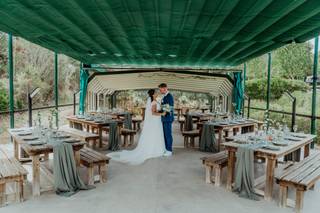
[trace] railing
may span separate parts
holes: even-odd
[[[52,106],[45,106],[33,108],[32,110],[41,110],[53,108],[57,107],[54,105],[50,105]],[[74,106],[78,105],[78,103],[69,103],[71,104],[66,104],[58,105],[58,108],[63,107],[72,106],[76,107]],[[26,108],[24,109],[17,109],[12,112],[16,113],[22,112],[26,112],[29,110]],[[9,113],[11,112],[9,111],[0,111],[0,115],[10,114]]]
[[[292,112],[288,112],[284,111],[276,110],[269,109],[269,112],[277,113],[282,114],[288,115],[292,115]],[[313,117],[310,115],[303,114],[299,113],[296,113],[297,118],[298,117],[302,117],[311,119]],[[267,110],[265,108],[253,107],[250,106],[248,109],[247,105],[245,108],[250,110],[250,109],[263,111]],[[315,118],[320,120],[320,116],[316,116]]]

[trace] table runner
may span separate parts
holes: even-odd
[[[73,148],[71,144],[62,142],[54,145],[53,147],[54,159],[54,164],[53,168],[54,174],[54,187],[57,194],[59,195],[68,197],[73,195],[80,190],[86,190],[94,188],[94,186],[86,186],[81,179],[77,170],[76,164],[75,162]]]
[[[124,118],[125,118],[124,123],[124,128],[132,130],[132,117],[130,113],[125,113]]]
[[[202,131],[200,143],[199,148],[200,151],[209,152],[218,152],[218,150],[216,146],[216,141],[214,125],[209,123],[204,123],[203,128],[202,126]]]
[[[259,196],[255,193],[254,188],[254,150],[263,145],[261,144],[255,144],[253,145],[243,145],[239,147],[238,147],[236,155],[237,159],[236,164],[235,185],[234,192],[238,193],[240,197],[242,197],[254,200],[259,200]]]
[[[116,151],[120,149],[119,142],[120,144],[119,138],[118,123],[116,122],[111,122],[109,125],[109,150],[114,151]]]
[[[188,112],[185,117],[184,131],[189,131],[193,130],[193,119],[192,117]]]

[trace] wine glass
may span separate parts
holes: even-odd
[[[298,125],[294,125],[293,128],[293,132],[295,132],[295,134],[298,130]]]

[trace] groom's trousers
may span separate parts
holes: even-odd
[[[172,134],[172,122],[163,122],[163,128],[165,140],[165,144],[166,150],[172,152],[173,137]]]

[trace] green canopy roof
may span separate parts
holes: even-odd
[[[65,54],[86,63],[95,64],[103,63],[111,66],[160,67],[176,66],[181,67],[207,67],[231,65],[236,65],[293,41],[298,42],[303,42],[319,34],[320,30],[320,0],[62,0],[0,0],[0,30],[23,38],[57,52]]]

